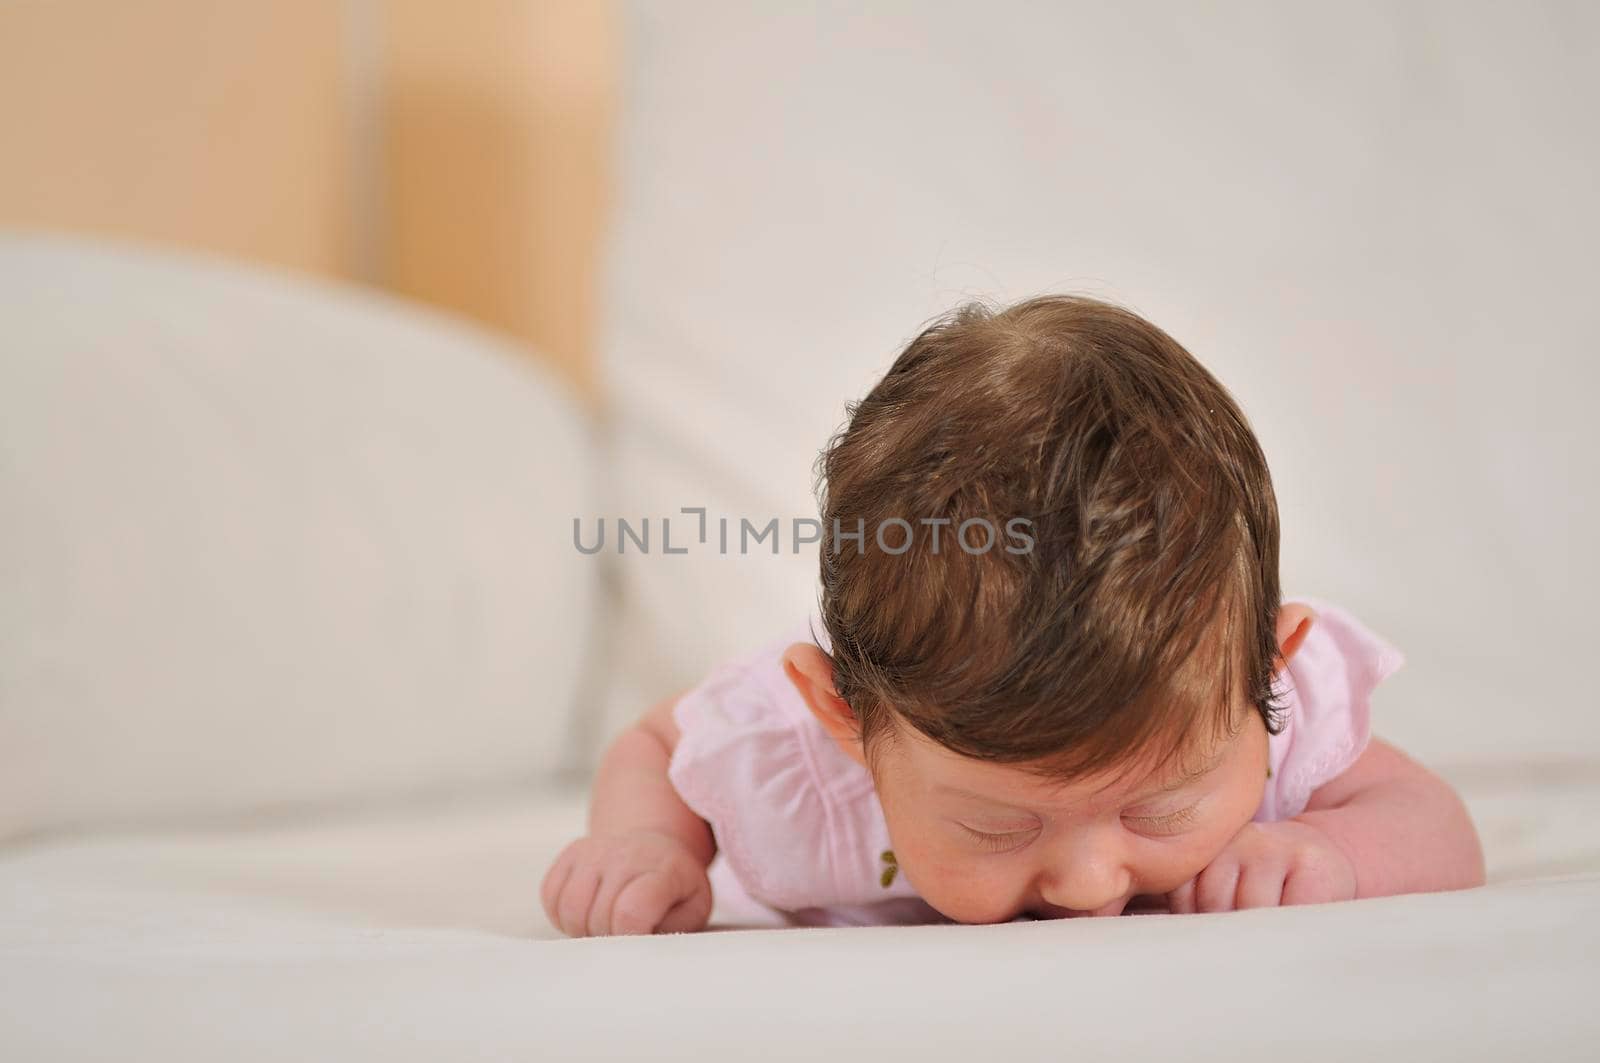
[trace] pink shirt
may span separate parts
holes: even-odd
[[[673,713],[682,735],[670,761],[669,778],[687,805],[710,824],[719,850],[710,872],[719,910],[764,921],[761,913],[804,925],[857,925],[946,921],[917,896],[904,875],[885,876],[884,852],[892,847],[870,774],[841,750],[819,724],[781,667],[781,654],[791,643],[817,640],[824,651],[832,649],[816,611],[805,623],[751,653],[722,663],[677,702]],[[1402,653],[1339,606],[1304,596],[1292,599],[1310,606],[1318,617],[1279,682],[1287,715],[1284,731],[1269,738],[1270,774],[1255,821],[1288,819],[1302,812],[1312,792],[1347,769],[1368,744],[1370,691],[1405,662]]]

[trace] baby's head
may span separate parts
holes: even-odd
[[[1273,677],[1309,629],[1312,616],[1302,605],[1279,609],[1278,517],[1267,464],[1247,421],[1225,388],[1172,338],[1131,312],[1090,299],[1051,295],[997,311],[965,306],[921,332],[862,401],[819,460],[822,504],[821,612],[833,653],[800,643],[785,651],[785,669],[825,728],[873,774],[901,870],[931,905],[960,922],[995,922],[1026,914],[1116,913],[1135,895],[1166,893],[1201,871],[1259,807],[1267,773],[1267,735],[1280,727]]]

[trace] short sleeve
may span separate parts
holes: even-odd
[[[1403,653],[1345,609],[1321,599],[1302,597],[1291,599],[1310,606],[1317,615],[1310,632],[1277,679],[1286,713],[1284,731],[1269,738],[1271,775],[1256,820],[1283,820],[1300,814],[1316,790],[1341,774],[1359,758],[1370,740],[1370,706],[1374,688],[1406,662]]]
[[[877,860],[887,841],[862,825],[866,802],[875,801],[867,772],[843,754],[815,721],[781,666],[782,651],[792,642],[813,640],[809,629],[801,627],[750,655],[723,663],[677,701],[673,715],[681,733],[669,763],[668,777],[686,805],[710,825],[720,853],[746,893],[755,900],[783,911],[877,899]]]

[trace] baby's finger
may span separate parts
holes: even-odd
[[[669,909],[656,928],[657,933],[695,932],[705,928],[709,920],[713,905],[712,893],[707,886],[695,890],[692,894]]]
[[[571,846],[562,852],[546,874],[542,883],[540,893],[541,904],[546,915],[553,926],[559,927],[559,919],[557,902],[574,866]]]
[[[1196,911],[1195,894],[1195,879],[1191,879],[1167,894],[1169,909],[1173,914],[1192,914]]]
[[[587,933],[591,936],[604,936],[614,933],[613,922],[616,898],[639,873],[625,869],[616,869],[603,874],[587,916]]]
[[[1319,876],[1296,868],[1290,872],[1285,881],[1280,904],[1284,906],[1325,902],[1329,899]]]
[[[580,864],[573,872],[564,887],[558,903],[559,924],[564,933],[571,937],[585,936],[587,928],[588,915],[600,878],[600,871],[591,864]]]
[[[1284,882],[1284,870],[1278,866],[1257,864],[1245,867],[1240,876],[1235,899],[1235,909],[1274,907],[1279,906]]]
[[[1209,866],[1197,876],[1195,890],[1195,907],[1197,912],[1218,912],[1232,910],[1240,872],[1239,866],[1231,861],[1219,861]]]
[[[616,934],[648,934],[653,933],[667,911],[680,899],[681,893],[675,886],[670,876],[661,871],[651,871],[630,880],[616,896],[609,919],[612,932]]]

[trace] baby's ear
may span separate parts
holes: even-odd
[[[831,658],[815,644],[800,642],[788,646],[782,656],[783,670],[817,720],[846,753],[859,763],[865,764],[856,717],[848,704],[837,695],[832,678],[833,667]]]
[[[1317,622],[1317,615],[1309,605],[1297,602],[1285,602],[1279,609],[1276,628],[1276,636],[1279,650],[1275,671],[1280,671],[1293,656]]]

